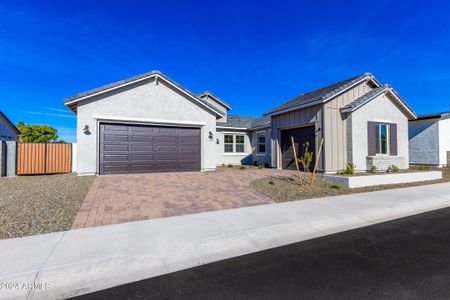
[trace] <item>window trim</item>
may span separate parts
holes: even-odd
[[[245,134],[236,134],[226,133],[228,134],[224,134],[224,140],[223,138],[224,143],[223,152],[225,154],[244,154],[246,153],[245,138]],[[227,136],[231,136],[232,138],[232,143],[228,142],[225,142],[225,137]],[[237,143],[237,137],[240,136],[244,139],[243,140],[242,143]],[[226,151],[225,148],[228,145],[232,145],[232,151]],[[237,151],[237,147],[238,145],[242,145],[243,149],[243,151]]]
[[[225,134],[224,137],[224,147],[223,149],[224,153],[230,154],[228,153],[234,153],[234,135],[230,134]],[[231,144],[230,142],[226,142],[226,138],[227,136],[231,136]],[[226,148],[226,146],[228,146],[231,145],[231,151],[227,151]]]
[[[235,134],[234,137],[234,153],[238,153],[238,154],[245,153],[245,135],[241,134]],[[237,149],[238,142],[237,144],[237,137],[239,136],[243,138],[243,142],[238,144],[243,146],[243,151],[239,151],[239,152],[235,149]]]
[[[256,153],[259,154],[263,155],[266,154],[266,132],[257,132],[256,135]],[[264,143],[261,143],[259,140],[260,135],[261,136],[264,136]],[[260,145],[264,145],[264,152],[260,151],[259,147]]]
[[[378,131],[378,135],[376,140],[376,144],[379,143],[376,146],[376,155],[390,155],[390,124],[388,123],[378,123],[377,126]],[[386,153],[382,153],[382,147],[381,128],[383,126],[387,127],[386,128]]]

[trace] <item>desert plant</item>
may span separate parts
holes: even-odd
[[[427,165],[421,165],[420,167],[419,165],[419,170],[422,171],[426,171],[430,170],[430,167]]]
[[[258,164],[257,167],[258,169],[262,169],[265,168],[264,164]]]
[[[336,184],[331,184],[330,187],[332,189],[340,189],[340,186]]]
[[[272,180],[270,180],[269,183],[269,185],[275,185],[275,182]]]
[[[222,163],[221,166],[224,167],[227,165],[224,163]]]
[[[306,178],[307,178],[310,172],[310,167],[313,161],[313,152],[308,151],[309,143],[310,142],[306,142],[302,144],[303,148],[303,155],[299,156],[298,159],[298,160],[301,164],[305,175],[304,176],[304,180],[306,183]]]
[[[377,168],[376,166],[372,166],[370,170],[370,173],[374,174],[375,173],[376,173],[378,169]]]
[[[395,165],[394,164],[392,165],[388,168],[388,172],[397,173],[399,172],[399,168]]]
[[[243,170],[247,168],[243,165],[242,165],[238,168],[241,170]]]
[[[233,166],[234,165],[230,163],[226,166],[229,168],[232,168]]]

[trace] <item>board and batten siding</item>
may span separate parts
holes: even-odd
[[[361,83],[323,105],[324,117],[323,127],[324,141],[325,139],[324,146],[325,172],[333,172],[344,169],[348,162],[348,147],[351,147],[352,142],[351,139],[352,134],[347,125],[348,120],[346,115],[341,113],[341,108],[357,99],[373,89],[375,88],[366,81]],[[366,143],[368,141],[360,141]]]
[[[317,153],[321,137],[321,131],[317,132],[317,129],[323,127],[321,126],[322,114],[322,104],[288,112],[278,115],[272,116],[272,130],[271,134],[272,138],[272,166],[275,167],[281,168],[281,153],[280,149],[281,141],[281,130],[303,126],[311,125],[315,125],[316,131],[316,147],[315,152]],[[322,159],[319,163],[319,170],[322,170]]]

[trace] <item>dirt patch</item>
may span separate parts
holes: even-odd
[[[79,209],[82,202],[96,176],[77,176],[73,174],[65,174],[63,175],[28,176],[0,179],[0,239],[26,236],[51,232],[69,230]]]
[[[409,187],[446,182],[450,182],[450,168],[442,169],[444,179],[411,183],[399,184],[383,185],[368,187],[354,188],[352,189],[334,184],[317,177],[313,189],[309,188],[309,184],[301,185],[298,183],[298,179],[295,175],[287,176],[274,176],[253,180],[250,185],[253,189],[277,202],[282,202],[296,200],[333,196],[356,193],[369,192],[388,189]]]

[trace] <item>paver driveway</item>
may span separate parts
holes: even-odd
[[[178,215],[271,203],[275,202],[269,198],[258,193],[250,188],[250,181],[267,176],[291,175],[292,171],[269,169],[248,169],[244,170],[228,169],[221,169],[213,172],[158,173],[115,175],[105,175],[97,177],[83,202],[72,228],[80,228],[119,223],[146,219],[166,217]]]

